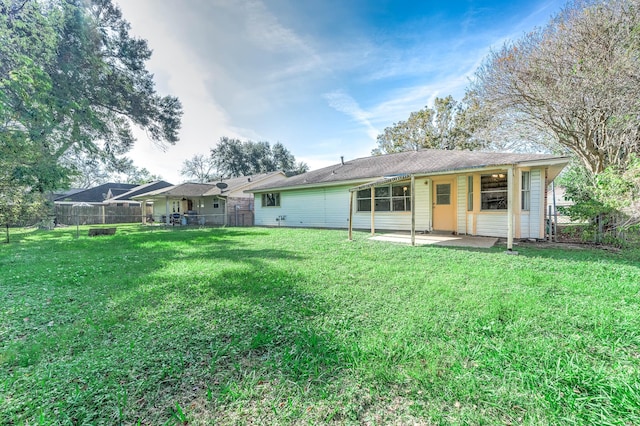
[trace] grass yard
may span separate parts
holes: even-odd
[[[0,424],[190,424],[514,424],[640,425],[640,251],[616,253],[603,250],[519,247],[520,256],[506,256],[503,247],[486,250],[405,246],[367,240],[367,234],[356,233],[354,242],[347,242],[345,231],[240,228],[222,229],[167,229],[119,225],[117,235],[88,238],[86,227],[75,240],[75,228],[13,232],[10,244],[0,244]]]

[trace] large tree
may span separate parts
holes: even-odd
[[[152,140],[160,146],[177,142],[182,111],[180,103],[176,97],[157,95],[152,77],[144,66],[151,53],[146,41],[132,37],[119,9],[109,0],[0,0],[0,118],[0,191],[9,188],[18,193],[41,192],[68,185],[72,169],[61,162],[64,156],[74,152],[107,162],[114,162],[131,148],[135,140],[132,131],[132,125],[144,129]]]
[[[426,148],[445,149],[449,150],[458,149],[475,149],[485,146],[485,142],[475,136],[475,130],[477,124],[478,116],[481,112],[477,107],[476,98],[468,96],[461,102],[456,101],[450,96],[443,98],[436,98],[433,107],[426,107],[416,112],[412,112],[406,121],[400,121],[386,128],[377,138],[377,147],[371,153],[375,155]]]
[[[278,142],[271,146],[269,142],[242,141],[237,139],[222,137],[216,147],[211,150],[211,157],[219,174],[228,177],[243,176],[280,170],[290,175],[308,172],[308,167],[304,162],[297,163],[293,154],[282,144]]]
[[[217,173],[215,164],[212,157],[202,154],[196,154],[190,159],[185,160],[180,171],[180,174],[188,178],[201,183],[212,181],[220,173]]]
[[[477,72],[474,89],[493,122],[504,128],[535,129],[543,140],[550,137],[564,150],[574,153],[591,173],[598,174],[610,166],[624,168],[630,154],[640,151],[640,62],[640,4],[637,0],[579,1],[569,4],[544,27],[531,32],[491,54]]]

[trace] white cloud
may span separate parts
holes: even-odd
[[[197,153],[204,153],[215,144],[221,135],[238,136],[243,131],[233,127],[228,112],[223,108],[209,95],[206,80],[214,78],[212,70],[205,68],[200,59],[188,46],[171,36],[171,32],[162,19],[155,19],[155,26],[145,26],[144,22],[155,17],[151,5],[138,2],[135,6],[123,2],[123,12],[132,25],[132,32],[148,40],[152,48],[156,47],[148,65],[149,70],[156,73],[156,81],[160,93],[178,96],[183,105],[184,112],[180,134],[180,141],[174,146],[168,146],[165,153],[152,144],[143,131],[137,131],[138,142],[129,154],[136,164],[174,183],[184,180],[179,174],[182,162]]]
[[[429,28],[419,17],[411,28],[386,27],[377,31],[367,26],[357,27],[358,19],[349,15],[358,12],[351,6],[342,7],[341,25],[355,25],[343,32],[309,31],[298,23],[315,17],[299,15],[308,8],[298,6],[295,0],[271,3],[265,0],[193,0],[187,5],[170,0],[115,0],[120,2],[124,15],[132,24],[132,32],[146,38],[154,52],[148,67],[155,75],[160,93],[178,96],[183,103],[184,113],[180,142],[163,154],[142,136],[131,154],[137,164],[173,182],[183,180],[178,174],[182,161],[197,153],[205,153],[223,136],[264,141],[266,133],[273,141],[281,140],[297,157],[314,168],[337,163],[340,155],[350,158],[368,155],[381,129],[432,103],[436,96],[452,95],[459,101],[470,78],[492,46],[500,44],[518,32],[532,27],[545,13],[557,8],[559,0],[549,0],[527,16],[509,25],[486,25],[477,31],[479,23],[487,19],[486,10],[471,10],[458,25]],[[326,10],[326,23],[336,17]],[[280,139],[284,133],[292,143]]]
[[[379,132],[371,123],[369,119],[370,114],[362,109],[355,100],[349,95],[339,90],[324,94],[324,97],[332,108],[347,115],[363,126],[369,138],[375,141]]]

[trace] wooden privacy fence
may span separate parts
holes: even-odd
[[[254,216],[253,207],[254,199],[252,198],[236,197],[227,199],[227,226],[237,226],[241,227],[246,226],[254,226]]]
[[[54,208],[54,220],[56,224],[69,225],[85,225],[131,223],[139,223],[143,222],[142,206],[138,205],[117,206],[113,204],[82,206],[67,204],[56,204]],[[224,214],[186,215],[180,214],[178,218],[168,221],[164,214],[154,215],[152,207],[148,207],[145,213],[146,223],[167,223],[181,225],[231,226],[231,227],[254,226],[253,199],[243,198],[228,199],[226,221]]]
[[[141,223],[142,213],[141,206],[94,205],[90,206],[55,205],[55,219],[58,224],[71,225],[79,224],[82,225],[106,224],[129,223]]]

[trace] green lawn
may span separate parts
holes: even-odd
[[[319,424],[599,424],[640,425],[640,252],[519,247],[520,256],[505,256],[503,246],[488,250],[405,246],[369,241],[363,232],[349,242],[345,231],[242,228],[220,229],[163,229],[120,225],[116,236],[86,238],[86,227],[75,240],[75,228],[13,232],[10,244],[0,244],[0,424]]]

